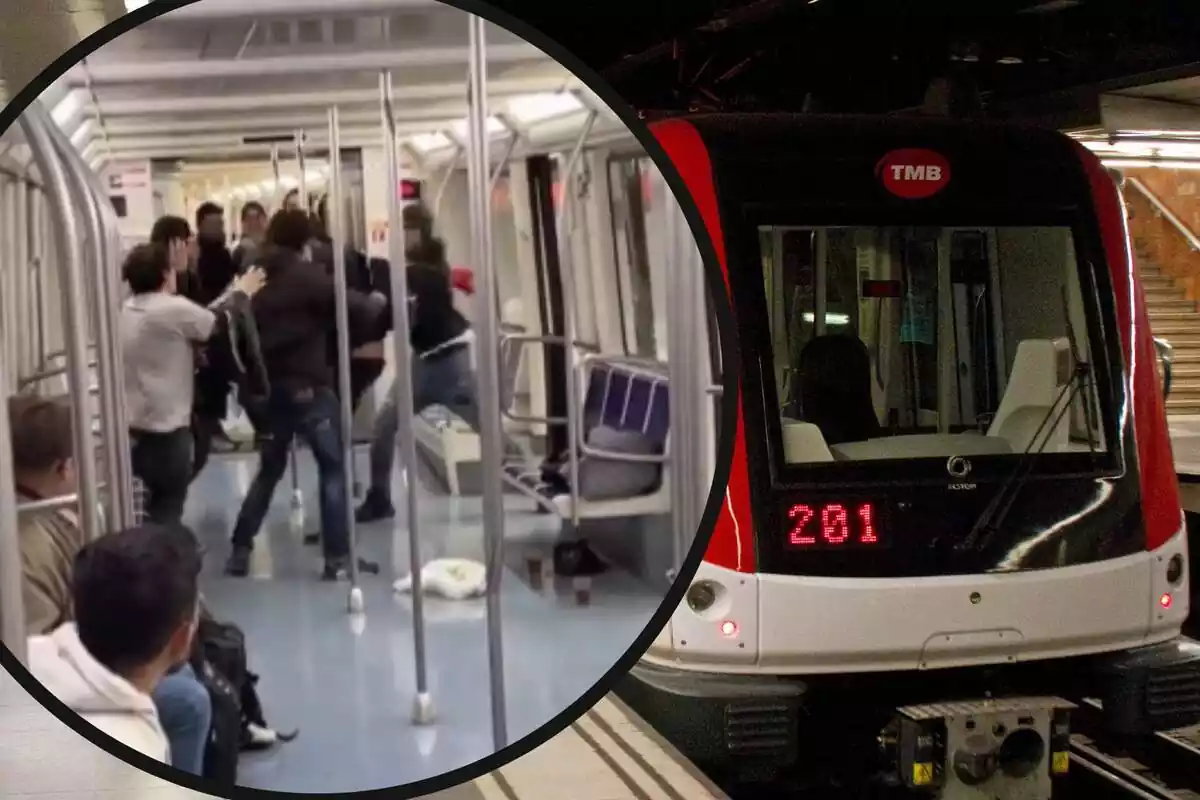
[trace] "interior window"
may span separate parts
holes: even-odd
[[[896,227],[771,227],[758,229],[786,461],[790,463],[999,455],[1026,452],[1103,452],[1104,446],[1093,376],[1074,367],[1090,361],[1087,326],[1071,229],[1064,227],[947,228]]]

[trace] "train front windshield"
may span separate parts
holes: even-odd
[[[1107,446],[1095,370],[1088,369],[1097,311],[1086,290],[1071,228],[1063,226],[951,227],[823,226],[807,227],[760,225],[758,231],[778,410],[780,453],[787,468],[805,467],[806,478],[845,477],[845,468],[864,462],[904,461],[904,474],[918,477],[924,468],[945,477],[948,459],[988,460],[1038,452],[1038,471],[1078,470],[1080,455],[1094,468],[1104,463]]]

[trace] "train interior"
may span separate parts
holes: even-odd
[[[278,729],[300,729],[298,739],[241,759],[239,785],[280,791],[347,792],[407,783],[469,764],[500,747],[487,715],[500,713],[510,742],[536,729],[586,692],[638,638],[689,548],[714,470],[721,374],[716,330],[696,246],[663,177],[617,116],[560,65],[504,29],[485,24],[487,180],[472,183],[467,83],[468,14],[438,3],[386,15],[325,12],[258,19],[228,4],[200,3],[158,18],[102,47],[47,91],[0,141],[0,192],[3,199],[2,380],[7,392],[72,393],[94,419],[93,436],[77,439],[77,453],[95,456],[77,495],[17,510],[18,516],[100,500],[96,535],[137,514],[138,486],[121,473],[122,419],[114,314],[126,290],[117,284],[122,251],[146,239],[156,217],[171,213],[191,220],[204,201],[222,206],[228,247],[239,242],[241,208],[255,200],[272,212],[293,192],[314,207],[321,197],[342,198],[343,241],[372,257],[391,257],[393,208],[418,199],[432,209],[451,264],[480,272],[480,223],[470,214],[480,186],[486,186],[498,326],[489,336],[480,294],[456,298],[475,327],[474,362],[482,341],[497,344],[498,396],[480,398],[501,407],[503,429],[519,444],[522,463],[501,477],[484,473],[481,436],[443,407],[430,407],[411,421],[419,462],[393,471],[395,518],[357,525],[358,556],[380,567],[361,576],[365,614],[347,614],[344,589],[315,580],[320,550],[305,541],[320,527],[315,463],[304,447],[295,447],[290,482],[280,484],[255,550],[250,579],[228,578],[221,571],[235,515],[257,468],[252,429],[233,400],[211,461],[192,485],[184,517],[207,549],[201,587],[210,608],[243,628],[267,715]],[[505,568],[488,581],[487,597],[415,601],[393,584],[411,574],[408,481],[414,481],[419,563],[486,562],[488,537],[502,537]],[[390,337],[387,367],[354,417],[354,486],[366,485],[372,424],[396,373]],[[416,724],[410,716],[420,660],[437,710],[434,724]],[[562,487],[533,491],[527,478],[553,450],[563,454]],[[503,519],[489,519],[481,496],[488,480],[503,480]],[[503,631],[502,673],[489,660],[493,624]],[[394,142],[399,182],[390,183],[388,144]],[[417,616],[423,619],[427,647],[414,644]],[[578,564],[578,553],[592,553],[598,563]]]
[[[784,456],[789,463],[1006,455],[1027,452],[1103,452],[1105,447],[1094,373],[1077,374],[1076,365],[1090,362],[1089,341],[1098,310],[1086,313],[1072,231],[1066,227],[920,228],[848,227],[764,227],[759,230],[766,306],[784,437]]]

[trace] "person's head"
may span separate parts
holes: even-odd
[[[163,248],[169,255],[172,269],[178,271],[188,269],[194,262],[197,254],[196,243],[189,223],[181,217],[169,215],[158,218],[151,231],[150,242]]]
[[[205,202],[198,207],[196,214],[196,225],[199,239],[201,243],[210,244],[224,244],[225,240],[224,219],[224,211],[222,207],[212,202]]]
[[[281,211],[288,211],[301,210],[301,201],[299,189],[292,189],[284,197]]]
[[[269,245],[287,251],[298,253],[302,252],[313,236],[313,228],[309,213],[299,209],[278,211],[271,219],[266,232],[266,240]]]
[[[264,207],[256,201],[251,201],[242,206],[240,218],[242,233],[255,242],[260,242],[265,234],[268,218]]]
[[[128,252],[123,265],[123,278],[128,284],[132,293],[136,295],[158,292],[175,293],[177,286],[177,268],[171,263],[172,259],[171,254],[161,245],[152,243],[137,245]]]
[[[8,399],[8,408],[15,479],[20,486],[44,497],[70,494],[76,491],[76,476],[74,462],[71,408],[67,397],[45,398],[32,395],[19,395]]]
[[[199,576],[201,560],[193,534],[181,525],[168,527],[146,524],[101,537],[87,544],[76,556],[72,572],[71,591],[75,620],[81,642],[94,659],[143,690],[151,691],[164,674],[190,656],[199,614]]]
[[[406,250],[414,246],[422,244],[433,237],[434,220],[431,211],[422,202],[407,204],[402,211],[402,223],[404,231]]]

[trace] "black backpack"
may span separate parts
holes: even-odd
[[[249,670],[244,632],[235,624],[218,621],[204,610],[198,625],[192,662],[195,671],[208,690],[213,703],[213,724],[205,757],[204,776],[226,783],[235,782],[238,752],[254,746],[249,733],[249,724],[268,729],[256,688],[259,677]],[[277,741],[286,742],[295,738],[297,732],[286,733],[278,732]]]
[[[198,665],[194,661],[193,668],[198,678],[208,691],[212,706],[211,726],[203,760],[203,777],[221,785],[231,787],[236,785],[238,762],[243,734],[242,710],[237,690],[211,663],[200,659]]]

